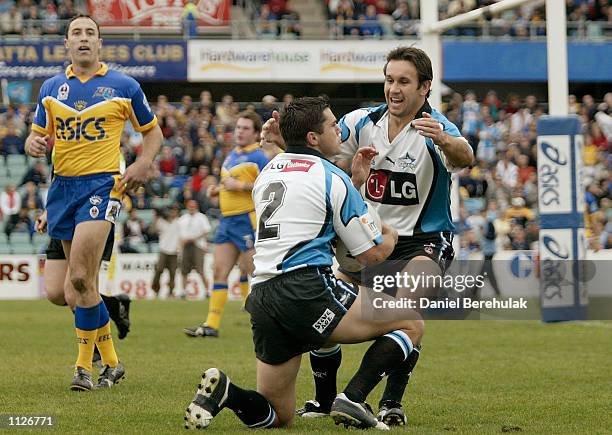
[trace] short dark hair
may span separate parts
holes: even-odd
[[[99,25],[96,20],[91,17],[90,15],[84,14],[77,14],[71,18],[66,27],[65,33],[65,37],[67,40],[71,23],[74,21],[81,18],[85,18],[89,19],[95,23],[98,34],[98,38],[102,37],[101,36],[100,29]]]
[[[262,126],[262,120],[260,116],[255,112],[248,111],[244,111],[238,114],[238,119],[242,118],[251,120],[253,122],[254,130],[257,132],[261,132]]]
[[[413,47],[402,46],[394,49],[389,52],[383,70],[385,76],[388,63],[393,60],[407,61],[413,64],[417,71],[419,88],[426,81],[431,81],[433,78],[433,71],[431,61],[427,54],[423,50]]]
[[[287,145],[302,145],[307,143],[306,137],[309,132],[323,133],[324,111],[330,107],[329,100],[325,97],[305,97],[298,98],[282,108],[279,126],[281,134]]]

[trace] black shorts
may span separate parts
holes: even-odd
[[[66,260],[61,240],[55,239],[50,239],[48,246],[46,250],[46,256],[47,260]],[[109,234],[103,253],[102,257],[102,261],[110,261],[112,255],[115,237],[114,228],[112,228]]]
[[[321,268],[313,267],[292,271],[253,286],[246,302],[246,309],[250,314],[255,352],[258,359],[268,364],[277,365],[285,362],[298,355],[321,348],[328,340],[331,334],[356,299],[358,290],[355,286],[336,278],[329,267]]]
[[[438,264],[444,276],[454,257],[454,250],[452,245],[453,237],[453,232],[439,232],[437,233],[423,233],[412,236],[400,236],[396,245],[390,256],[379,266],[373,266],[359,272],[349,272],[341,268],[337,269],[344,274],[361,283],[363,276],[374,276],[380,268],[390,272],[401,271],[409,261],[418,256],[425,256],[430,258]]]

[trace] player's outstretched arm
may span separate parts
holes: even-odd
[[[362,264],[367,266],[380,263],[390,256],[398,240],[398,232],[393,228],[383,223],[382,226],[382,234],[383,242],[354,257]]]
[[[28,137],[25,142],[25,153],[32,157],[38,158],[46,156],[47,150],[47,142],[49,139],[49,135],[45,135],[32,131]]]
[[[160,127],[158,125],[143,133],[143,150],[141,156],[132,164],[127,168],[121,179],[121,182],[116,189],[120,191],[126,187],[128,190],[136,188],[148,181],[151,175],[151,168],[155,157],[160,149],[163,137]]]

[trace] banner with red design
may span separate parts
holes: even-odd
[[[186,0],[88,0],[89,13],[95,18],[101,26],[127,28],[136,26],[147,28],[181,29],[184,11],[188,12],[197,17],[198,26],[213,27],[220,27],[227,26],[230,18],[231,0],[195,0],[192,5],[187,6],[190,2]]]

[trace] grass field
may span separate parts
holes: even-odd
[[[255,363],[247,314],[241,311],[238,303],[229,303],[220,339],[187,338],[181,328],[200,323],[206,311],[206,302],[165,301],[135,301],[132,310],[133,330],[125,341],[116,341],[120,357],[126,365],[127,379],[110,391],[75,393],[68,390],[76,349],[71,313],[65,308],[56,307],[45,301],[0,301],[0,414],[54,415],[57,420],[56,431],[64,433],[175,433],[182,432],[183,412],[193,396],[202,370],[212,366],[222,367],[234,382],[246,387],[255,387]],[[409,386],[404,403],[409,416],[409,426],[395,432],[428,433],[494,433],[519,431],[533,433],[612,433],[612,323],[588,324],[565,323],[548,325],[537,322],[467,321],[430,321],[428,325],[421,359]],[[357,367],[367,345],[343,346],[343,364],[339,376],[339,385],[344,385]],[[208,430],[214,433],[250,433],[230,411],[225,410],[215,420]],[[326,420],[296,420],[290,433],[324,433],[346,431]],[[312,397],[313,389],[308,360],[305,356],[298,384],[298,404]],[[369,397],[374,406],[381,393],[380,385]]]

